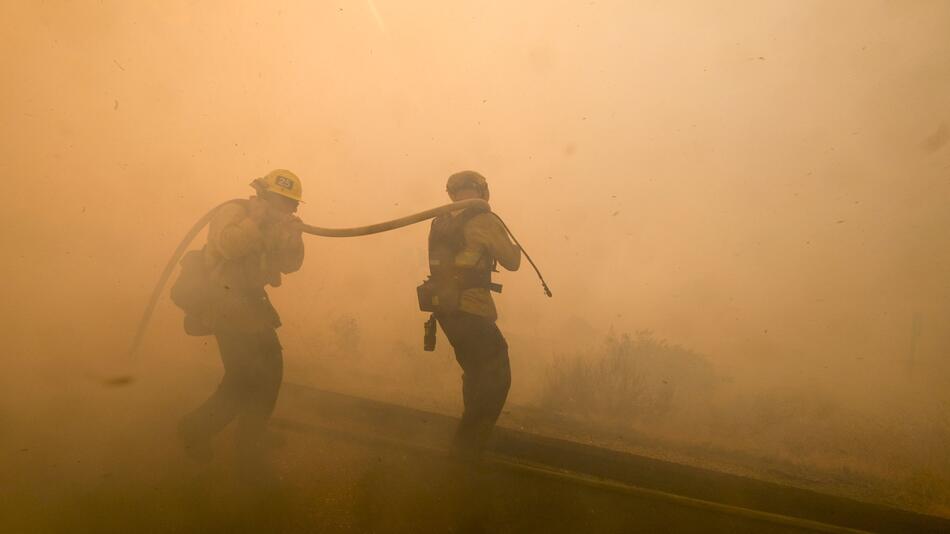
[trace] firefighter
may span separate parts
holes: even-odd
[[[429,236],[430,285],[434,294],[439,295],[435,300],[434,316],[454,350],[457,361],[462,369],[464,411],[452,444],[453,455],[463,460],[475,462],[479,459],[507,397],[511,380],[507,342],[496,324],[498,314],[490,291],[501,288],[490,279],[498,264],[512,272],[520,267],[521,249],[510,240],[502,223],[486,208],[469,208],[438,217],[433,221]],[[489,191],[486,179],[475,171],[463,171],[450,176],[445,187],[452,201],[477,198],[489,201]]]
[[[201,405],[183,418],[179,426],[179,434],[189,455],[200,460],[211,460],[211,439],[233,420],[237,421],[236,438],[239,466],[252,469],[261,465],[262,441],[281,386],[283,369],[282,348],[275,330],[281,325],[279,316],[269,301],[265,286],[281,286],[282,275],[299,270],[305,257],[299,217],[294,215],[302,198],[302,186],[299,178],[290,171],[279,169],[251,182],[257,194],[244,201],[233,202],[219,209],[210,223],[207,243],[201,252],[205,272],[204,305],[186,319],[186,330],[195,335],[208,334],[215,336],[224,369],[223,378],[214,393]]]

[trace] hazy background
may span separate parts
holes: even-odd
[[[512,403],[531,405],[547,364],[562,355],[596,349],[607,334],[646,330],[703,355],[730,387],[751,391],[794,388],[872,417],[926,411],[932,419],[901,430],[912,439],[932,438],[934,426],[949,426],[950,301],[947,197],[950,186],[950,2],[443,2],[343,2],[4,2],[1,7],[0,168],[5,185],[0,214],[5,294],[0,306],[5,370],[0,376],[0,424],[50,438],[80,419],[85,401],[109,406],[142,400],[168,425],[212,388],[220,372],[212,346],[182,334],[179,311],[162,298],[129,387],[100,392],[94,378],[131,368],[124,354],[156,277],[183,234],[210,206],[251,193],[247,183],[276,167],[292,169],[303,179],[305,200],[299,214],[310,225],[354,227],[445,203],[444,179],[461,168],[481,171],[490,181],[493,205],[542,267],[555,296],[547,300],[529,269],[496,277],[506,288],[497,299],[515,370]],[[413,290],[426,273],[425,224],[382,235],[343,240],[309,237],[305,267],[270,294],[282,315],[288,381],[332,384],[351,365],[392,378],[392,388],[421,402],[457,403],[458,373],[444,344],[436,356],[421,353],[422,315]],[[431,364],[439,390],[403,363],[408,352]],[[939,440],[929,461],[950,477],[950,463]],[[385,389],[385,379],[365,384],[352,375],[345,388]],[[108,440],[109,425],[95,439]]]

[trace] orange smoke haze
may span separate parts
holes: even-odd
[[[493,204],[541,267],[555,295],[547,300],[530,269],[501,274],[500,325],[512,341],[513,401],[531,400],[532,369],[560,354],[598,345],[606,333],[647,330],[705,355],[722,373],[751,388],[793,383],[815,388],[855,406],[882,406],[913,391],[923,405],[946,392],[950,373],[949,209],[950,174],[950,3],[938,1],[902,2],[455,2],[370,0],[347,2],[4,2],[0,9],[4,82],[0,87],[0,167],[6,186],[1,215],[6,293],[0,312],[8,371],[0,375],[0,418],[14,420],[83,399],[83,380],[133,367],[139,384],[190,384],[192,371],[209,382],[171,390],[197,400],[220,373],[211,348],[181,332],[179,311],[164,296],[135,365],[124,354],[152,286],[178,241],[196,219],[222,200],[251,195],[248,182],[274,168],[290,168],[303,179],[305,202],[298,213],[308,224],[357,227],[446,203],[444,179],[455,170],[476,169],[489,179]],[[381,235],[343,240],[308,237],[305,267],[270,293],[285,323],[280,332],[291,382],[321,353],[335,324],[354,320],[366,364],[385,370],[395,346],[421,352],[423,314],[417,311],[414,288],[426,273],[426,224]]]

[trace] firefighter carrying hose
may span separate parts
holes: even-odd
[[[436,320],[454,349],[456,358],[463,371],[463,393],[464,411],[453,441],[452,451],[457,458],[467,461],[478,461],[506,401],[511,379],[507,342],[496,324],[497,312],[490,291],[501,291],[501,286],[492,282],[491,276],[497,264],[512,272],[520,267],[521,248],[511,241],[502,222],[485,207],[476,207],[449,213],[433,220],[429,236],[430,276],[418,289],[421,310],[434,312],[427,326],[427,350],[434,349],[434,330]],[[449,177],[446,190],[453,201],[477,198],[488,201],[489,193],[487,181],[480,173],[464,170]]]
[[[301,199],[302,189],[299,177],[286,170],[276,170],[250,183],[258,193],[248,199],[229,203],[217,210],[211,220],[207,243],[203,249],[190,252],[183,257],[181,275],[172,290],[172,300],[186,311],[185,330],[192,335],[214,335],[217,341],[225,373],[215,392],[201,405],[183,418],[179,426],[179,434],[189,455],[200,460],[209,460],[211,456],[211,439],[233,420],[237,420],[236,436],[239,467],[251,471],[262,467],[262,439],[281,386],[283,369],[282,350],[276,331],[281,322],[265,291],[266,286],[280,287],[282,275],[299,270],[305,257],[300,221],[294,214]]]

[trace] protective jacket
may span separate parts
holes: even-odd
[[[486,211],[467,209],[433,219],[429,237],[429,252],[430,270],[432,279],[455,277],[461,291],[458,310],[495,320],[498,314],[490,292],[491,274],[498,263],[508,270],[517,270],[520,265],[521,251],[509,238],[505,229],[493,214]]]
[[[302,236],[291,231],[287,223],[267,220],[259,224],[248,218],[247,202],[229,204],[221,208],[210,223],[208,238],[203,254],[211,285],[210,305],[204,321],[213,330],[233,330],[252,332],[279,327],[279,317],[268,299],[264,288],[268,285],[276,287],[282,284],[281,276],[299,270],[305,257]]]

